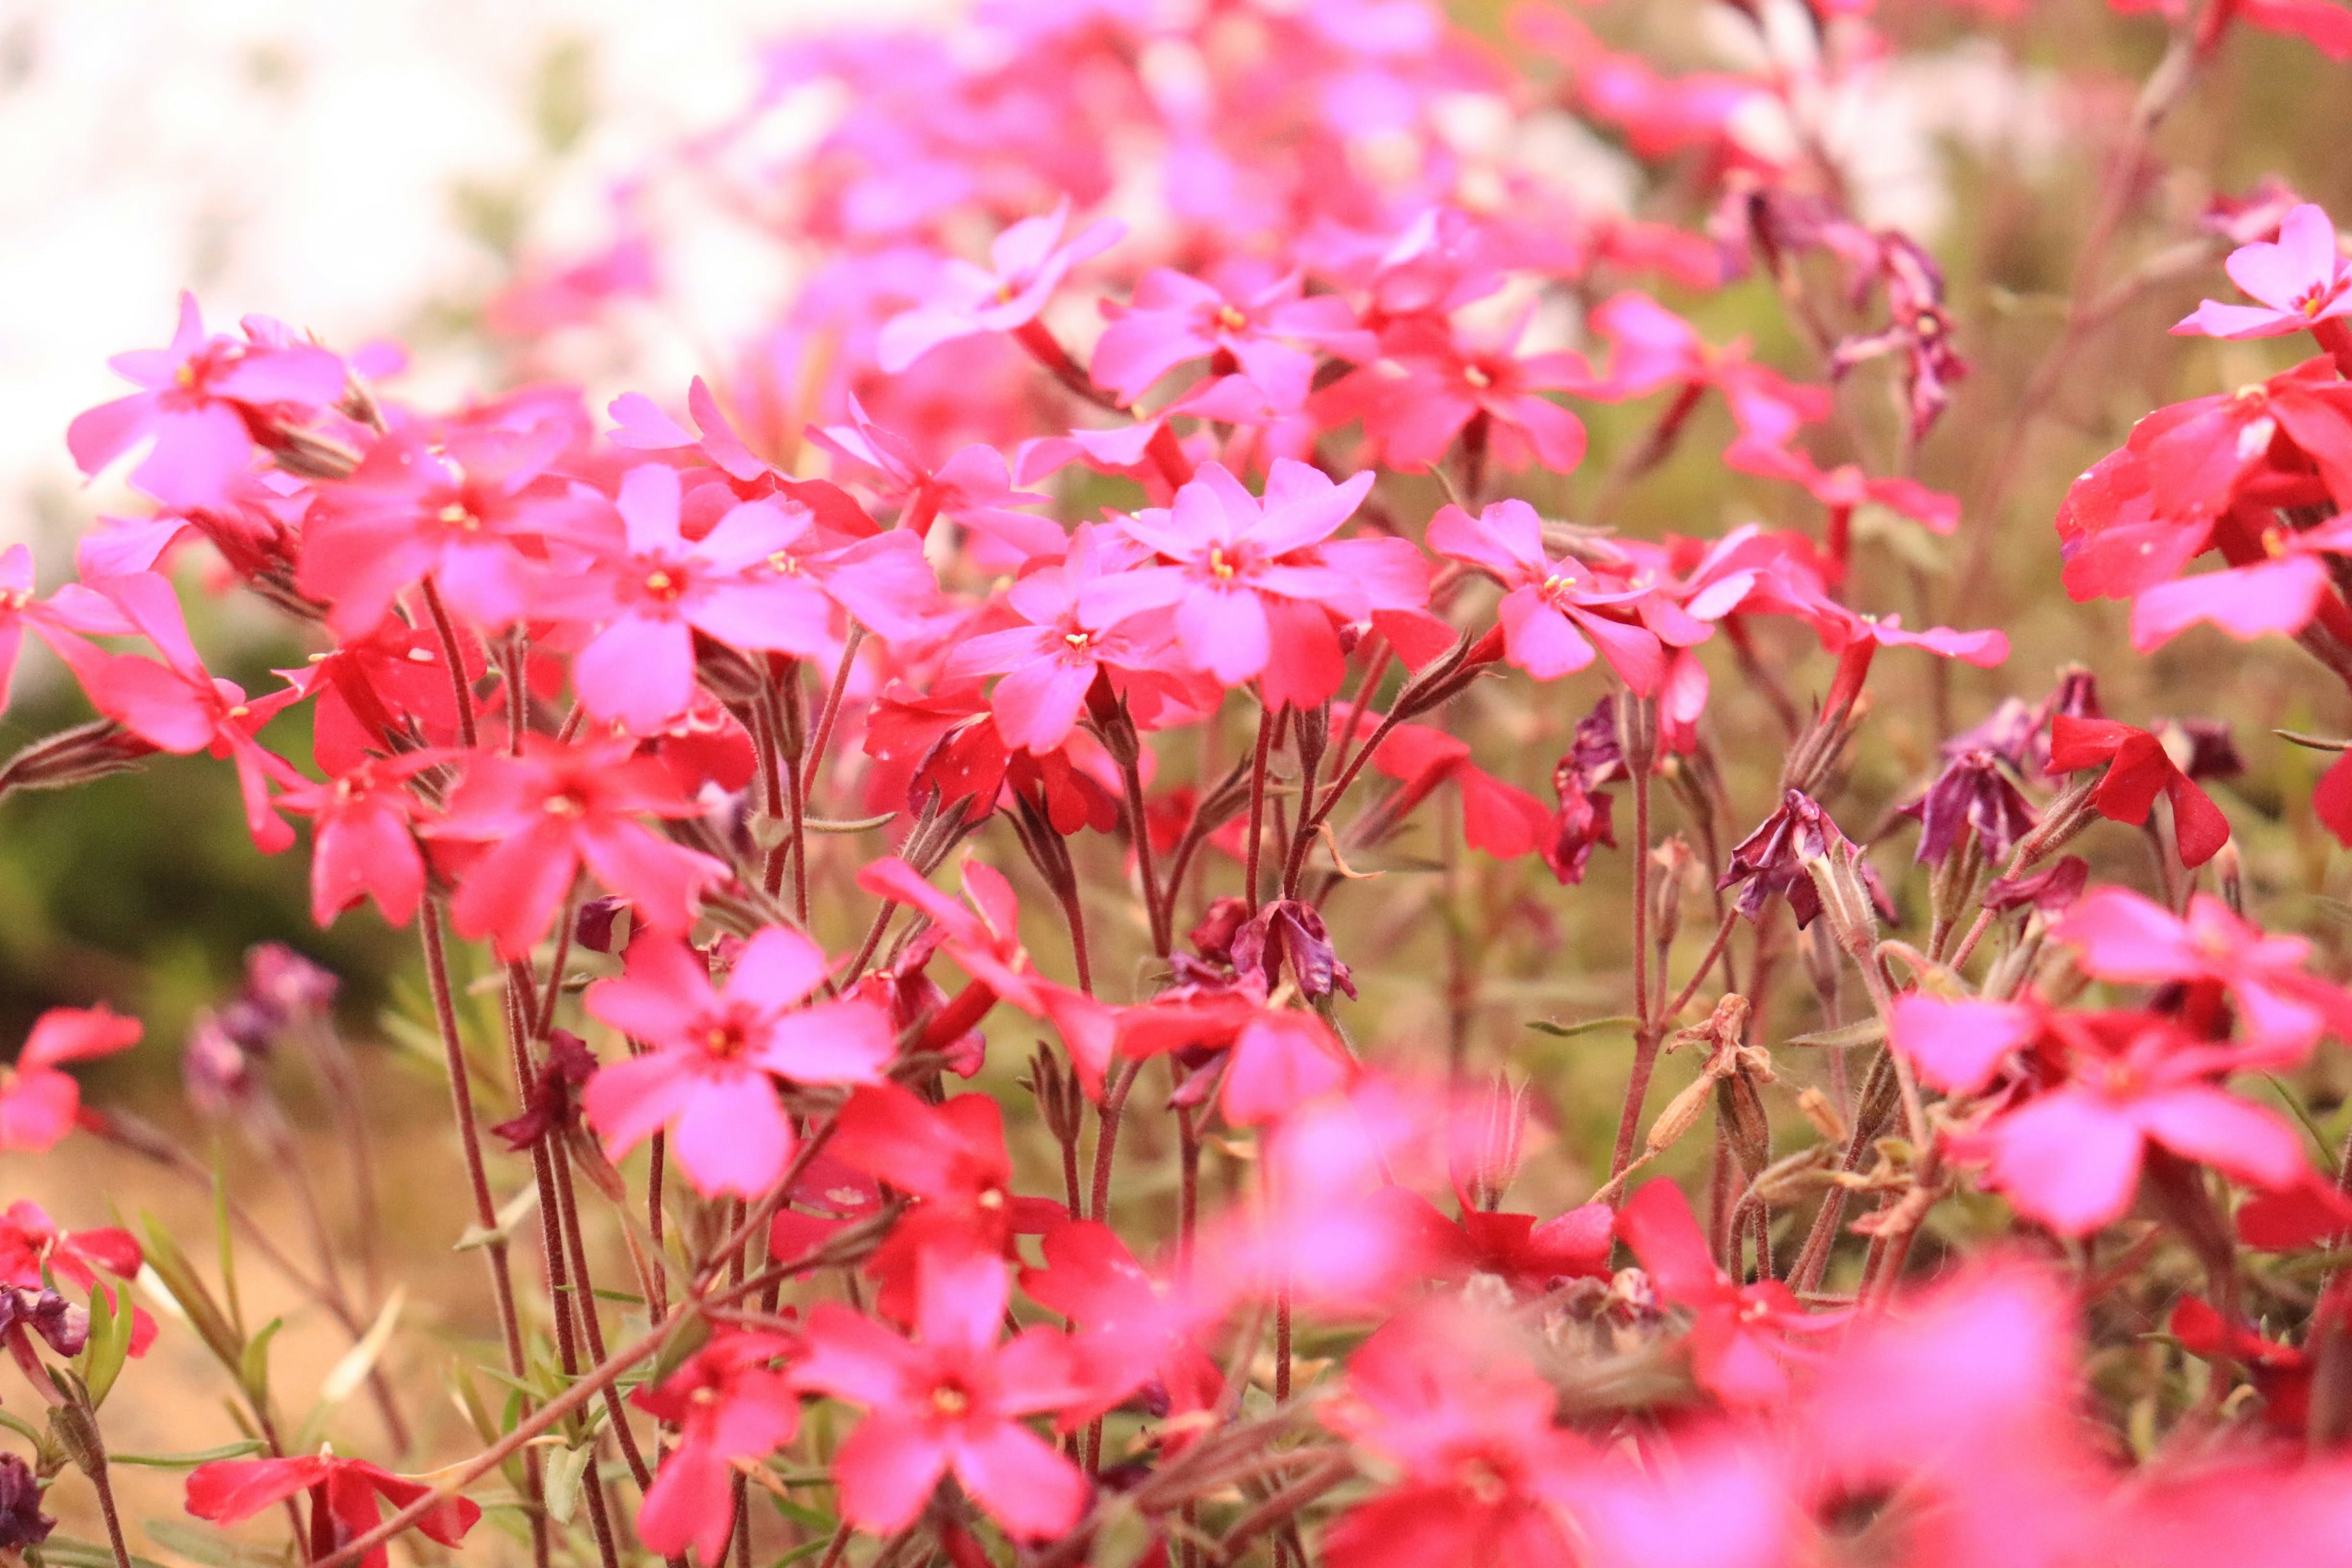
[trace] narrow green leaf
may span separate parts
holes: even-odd
[[[593,1456],[593,1448],[561,1447],[549,1452],[543,1462],[543,1494],[550,1515],[560,1523],[571,1524],[579,1503],[585,1469]]]
[[[282,1325],[283,1319],[272,1319],[244,1346],[238,1363],[239,1384],[257,1409],[268,1405],[269,1385],[268,1359],[270,1342]]]
[[[42,1561],[64,1568],[114,1568],[115,1559],[110,1548],[52,1534],[37,1548]],[[163,1568],[153,1561],[132,1553],[128,1559],[133,1568]],[[223,1563],[220,1568],[246,1568],[251,1558],[235,1564]]]
[[[189,1469],[209,1462],[241,1458],[263,1451],[265,1446],[257,1440],[243,1440],[185,1454],[145,1455],[113,1453],[109,1455],[109,1463],[162,1469]]]
[[[1588,1034],[1614,1031],[1629,1031],[1637,1026],[1638,1020],[1631,1016],[1612,1016],[1564,1025],[1547,1020],[1529,1020],[1526,1027],[1553,1037],[1576,1037]]]
[[[1788,1047],[1817,1047],[1832,1048],[1863,1047],[1879,1044],[1885,1039],[1885,1025],[1877,1017],[1872,1016],[1843,1026],[1796,1036],[1782,1042]]]

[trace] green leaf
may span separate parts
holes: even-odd
[[[661,1384],[709,1340],[709,1322],[699,1312],[685,1312],[674,1320],[672,1329],[646,1374],[646,1382],[655,1385]]]
[[[109,1463],[162,1469],[189,1469],[206,1463],[246,1457],[264,1450],[265,1445],[257,1440],[243,1440],[190,1453],[161,1455],[109,1454]]]
[[[86,1344],[79,1359],[83,1380],[89,1390],[93,1409],[102,1405],[127,1360],[133,1327],[133,1312],[127,1300],[118,1300],[118,1292],[100,1283],[94,1283],[90,1292],[90,1321]]]
[[[172,1552],[213,1568],[282,1568],[283,1556],[246,1547],[179,1519],[142,1519],[142,1526],[150,1541]],[[111,1558],[101,1551],[102,1561],[110,1568]],[[54,1544],[55,1537],[44,1549]],[[79,1562],[74,1568],[84,1568]]]
[[[45,1455],[51,1449],[51,1442],[46,1431],[35,1426],[5,1409],[0,1409],[0,1426],[18,1434],[33,1444],[37,1451]]]
[[[108,1547],[53,1534],[34,1550],[40,1562],[58,1565],[61,1568],[115,1568],[115,1558]],[[128,1558],[133,1568],[163,1568],[152,1560],[133,1554]],[[241,1563],[236,1568],[246,1568]]]
[[[1588,1034],[1616,1031],[1630,1031],[1638,1025],[1638,1019],[1629,1016],[1612,1016],[1566,1025],[1545,1020],[1529,1020],[1526,1026],[1539,1033],[1555,1037],[1575,1037]]]
[[[244,1347],[238,1361],[239,1384],[257,1409],[268,1402],[268,1360],[269,1344],[283,1323],[283,1319],[272,1319]]]
[[[544,1460],[543,1494],[550,1515],[560,1523],[569,1525],[573,1519],[582,1491],[584,1473],[593,1453],[591,1447],[559,1447],[548,1453]]]
[[[154,1271],[174,1306],[225,1367],[233,1372],[240,1372],[245,1342],[202,1282],[190,1262],[158,1220],[144,1212],[141,1217],[146,1265]]]

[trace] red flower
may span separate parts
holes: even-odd
[[[1785,1337],[1789,1332],[1815,1331],[1835,1325],[1837,1314],[1806,1314],[1786,1285],[1769,1279],[1746,1287],[1735,1283],[1717,1268],[1685,1194],[1672,1182],[1654,1181],[1643,1185],[1623,1207],[1617,1229],[1644,1268],[1663,1300],[1694,1313],[1686,1342],[1697,1382],[1728,1404],[1759,1405],[1777,1404],[1788,1392]]]
[[[14,1063],[0,1079],[0,1148],[41,1152],[58,1144],[73,1126],[81,1097],[77,1080],[58,1069],[60,1064],[116,1053],[139,1042],[144,1030],[137,1019],[119,1016],[102,1004],[91,1009],[51,1008],[37,1021]]]
[[[1365,428],[1385,463],[1404,469],[1427,468],[1441,460],[1457,438],[1487,442],[1502,467],[1517,471],[1533,459],[1550,471],[1567,473],[1580,462],[1586,448],[1585,427],[1574,415],[1538,393],[1580,387],[1591,378],[1581,358],[1565,352],[1521,355],[1516,351],[1528,317],[1525,313],[1501,331],[1482,339],[1437,317],[1413,317],[1392,325],[1382,333],[1382,352],[1404,372],[1394,378],[1377,369],[1360,372],[1334,390],[1336,403],[1344,403],[1343,387],[1352,386],[1365,401]]]
[[[1071,1342],[1093,1386],[1090,1399],[1064,1410],[1065,1430],[1085,1423],[1109,1409],[1138,1387],[1155,1380],[1168,1398],[1168,1416],[1178,1417],[1213,1407],[1222,1392],[1223,1373],[1200,1347],[1199,1337],[1223,1316],[1217,1294],[1148,1273],[1114,1231],[1095,1221],[1062,1221],[1047,1227],[1041,1241],[1045,1268],[1022,1268],[1021,1284],[1025,1293],[1083,1330]]]
[[[219,1523],[236,1523],[306,1489],[310,1499],[310,1559],[320,1561],[381,1523],[379,1499],[404,1509],[434,1490],[427,1482],[394,1475],[365,1461],[322,1454],[294,1458],[215,1460],[197,1467],[187,1475],[185,1506],[192,1516]],[[435,1506],[417,1520],[415,1528],[444,1546],[458,1547],[481,1515],[478,1505],[458,1497]],[[380,1544],[359,1559],[362,1568],[385,1568],[389,1554]]]
[[[2053,772],[2069,772],[2108,764],[2093,799],[2102,816],[2135,826],[2145,823],[2159,793],[2169,802],[2182,864],[2192,868],[2209,861],[2230,837],[2229,821],[2210,799],[2170,757],[2156,736],[2116,721],[2058,714],[2052,720],[2051,764]]]
[[[126,1287],[142,1267],[143,1256],[138,1241],[127,1231],[110,1227],[71,1232],[60,1230],[44,1209],[30,1201],[12,1203],[0,1219],[0,1283],[29,1290],[44,1288],[44,1270],[88,1292],[107,1291],[118,1313],[127,1305]],[[156,1336],[156,1321],[142,1309],[134,1308],[131,1355],[143,1355]],[[103,1284],[98,1277],[102,1271],[121,1284]]]
[[[895,1050],[895,1037],[881,1008],[870,1001],[848,1000],[803,1005],[828,972],[824,953],[805,937],[780,927],[768,927],[741,947],[722,985],[714,989],[703,958],[677,939],[649,933],[630,943],[624,976],[597,982],[585,996],[590,1014],[653,1049],[599,1069],[583,1091],[583,1110],[616,1158],[664,1126],[672,1127],[671,1152],[698,1193],[757,1197],[775,1184],[796,1144],[780,1092],[784,1086],[877,1084]]]
[[[583,863],[606,888],[625,898],[652,930],[678,934],[691,925],[701,893],[729,876],[722,863],[658,837],[635,820],[639,816],[682,817],[695,813],[663,764],[622,742],[570,746],[536,735],[526,736],[520,756],[476,753],[431,837],[490,846],[466,871],[450,910],[457,932],[468,938],[491,937],[500,960],[521,958],[547,933]]]
[[[786,1373],[770,1364],[796,1352],[796,1342],[775,1332],[722,1331],[656,1386],[640,1387],[630,1403],[678,1429],[678,1438],[644,1497],[637,1517],[639,1537],[648,1550],[674,1558],[691,1547],[704,1564],[720,1563],[733,1521],[732,1490],[738,1461],[759,1461],[793,1440],[799,1427],[799,1396]]]
[[[448,761],[445,752],[410,752],[393,758],[363,758],[346,773],[326,784],[301,783],[278,797],[282,808],[316,818],[311,866],[311,904],[314,921],[323,928],[366,899],[373,897],[387,922],[404,927],[425,890],[425,869],[412,828],[424,805],[407,784],[419,772]]]
[[[1527,502],[1512,499],[1488,506],[1475,522],[1455,505],[1440,509],[1429,525],[1427,539],[1431,551],[1491,573],[1507,590],[1498,608],[1507,659],[1539,679],[1549,680],[1582,668],[1592,661],[1594,642],[1612,668],[1636,694],[1651,693],[1664,678],[1666,658],[1662,638],[1680,647],[1704,639],[1711,631],[1645,585],[1636,586],[1610,579],[1574,557],[1554,561],[1544,549],[1540,519]]]
[[[941,1477],[953,1474],[966,1493],[1016,1539],[1033,1541],[1057,1535],[1075,1524],[1088,1500],[1088,1483],[1075,1465],[1023,1424],[1022,1417],[1073,1405],[1087,1395],[1065,1334],[1032,1328],[1000,1344],[1010,1286],[1006,1265],[995,1257],[966,1251],[927,1252],[919,1261],[912,1338],[904,1338],[838,1304],[824,1302],[810,1315],[805,1358],[792,1369],[794,1385],[863,1405],[866,1416],[842,1443],[832,1464],[843,1518],[876,1533],[892,1533],[915,1521]]]
[[[1160,1001],[1120,1012],[1116,1027],[1118,1053],[1138,1059],[1171,1051],[1198,1049],[1226,1052],[1218,1099],[1225,1121],[1236,1126],[1256,1125],[1284,1118],[1302,1104],[1346,1088],[1359,1075],[1360,1068],[1318,1016],[1297,1008],[1265,1008],[1262,997],[1244,990]]]
[[[1472,763],[1469,743],[1435,728],[1402,722],[1392,727],[1372,756],[1372,767],[1404,785],[1380,807],[1385,817],[1401,818],[1442,782],[1454,781],[1460,795],[1465,842],[1499,858],[1513,858],[1542,848],[1551,836],[1553,815],[1534,796],[1487,773]],[[1358,726],[1369,730],[1372,717],[1367,714]],[[1348,715],[1335,712],[1335,720],[1344,723]]]

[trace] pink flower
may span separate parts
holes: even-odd
[[[583,1110],[615,1158],[666,1125],[672,1130],[669,1148],[695,1187],[706,1195],[757,1196],[774,1184],[796,1145],[782,1097],[785,1087],[879,1083],[897,1045],[885,1014],[871,1001],[849,1000],[803,1005],[828,972],[824,954],[809,939],[780,927],[768,927],[744,945],[721,985],[714,988],[701,956],[676,938],[648,934],[630,943],[625,975],[592,985],[585,999],[590,1014],[653,1049],[600,1068],[583,1092]]]
[[[55,1146],[73,1126],[81,1102],[76,1079],[58,1069],[59,1064],[116,1053],[139,1042],[144,1030],[137,1019],[119,1016],[102,1003],[92,1009],[52,1008],[43,1014],[34,1026],[16,1060],[0,1081],[0,1148],[42,1152]]]
[[[1025,574],[1005,592],[1003,603],[1026,624],[978,634],[955,645],[942,668],[943,679],[992,674],[1002,676],[990,698],[998,732],[1006,745],[1042,753],[1056,749],[1067,739],[1098,676],[1115,676],[1114,687],[1139,687],[1153,696],[1181,694],[1181,685],[1162,673],[1172,653],[1173,620],[1164,608],[1124,615],[1088,591],[1139,558],[1140,547],[1108,531],[1082,523],[1069,541],[1066,556]]]
[[[2306,1055],[2324,1033],[2352,1041],[2352,994],[2307,972],[2313,944],[2300,936],[2265,934],[2233,913],[2221,900],[2203,893],[2193,896],[2184,918],[2128,889],[2110,886],[2096,889],[2080,900],[2053,931],[2054,939],[2077,948],[2081,968],[2096,978],[2126,984],[2200,986],[2226,990],[2237,1004],[2249,1058],[2271,1066],[2290,1066]]]
[[[1477,339],[1437,318],[1412,318],[1383,333],[1383,352],[1405,371],[1393,380],[1369,370],[1358,375],[1377,377],[1361,387],[1366,430],[1387,463],[1404,469],[1426,468],[1442,459],[1457,438],[1487,442],[1503,468],[1518,470],[1531,458],[1551,471],[1566,473],[1580,464],[1587,446],[1584,426],[1572,413],[1538,394],[1581,386],[1590,375],[1580,357],[1564,352],[1519,356],[1516,346],[1528,320],[1525,315],[1493,338]]]
[[[445,432],[437,441],[422,433],[396,433],[379,441],[347,479],[323,485],[306,526],[297,583],[302,593],[329,605],[328,624],[339,637],[354,638],[373,632],[401,594],[429,575],[453,612],[488,629],[500,628],[523,615],[532,572],[551,540],[575,542],[608,539],[618,531],[602,498],[576,496],[549,471],[565,446],[565,431],[549,425],[521,430],[471,424]]]
[[[1159,267],[1143,274],[1128,306],[1105,305],[1112,322],[1097,342],[1090,368],[1093,379],[1130,404],[1171,370],[1189,361],[1219,356],[1273,396],[1303,396],[1315,372],[1315,356],[1300,345],[1323,348],[1344,359],[1360,363],[1377,356],[1379,344],[1340,297],[1326,293],[1302,299],[1300,274],[1275,275],[1265,267],[1236,264],[1206,279]]]
[[[1002,231],[991,245],[991,266],[986,269],[955,258],[943,263],[935,298],[884,324],[877,344],[877,358],[882,370],[895,375],[940,345],[973,335],[1013,331],[1034,321],[1074,266],[1109,248],[1126,234],[1125,225],[1112,219],[1100,220],[1066,242],[1063,237],[1071,210],[1066,195],[1052,214],[1018,222]]]
[[[1708,636],[1708,627],[1672,606],[1649,588],[1613,583],[1574,557],[1554,561],[1544,549],[1540,518],[1526,501],[1510,500],[1489,505],[1475,522],[1460,508],[1448,504],[1433,517],[1426,538],[1432,552],[1490,572],[1507,589],[1497,613],[1505,634],[1505,658],[1538,679],[1553,679],[1583,668],[1592,661],[1595,642],[1612,669],[1639,695],[1653,691],[1664,675],[1666,656],[1659,630],[1636,622],[1635,617],[1654,619],[1678,647]]]
[[[926,1253],[920,1261],[912,1336],[906,1339],[836,1303],[820,1303],[808,1321],[805,1358],[792,1370],[795,1386],[838,1397],[866,1409],[866,1417],[842,1443],[832,1464],[842,1517],[866,1530],[887,1534],[913,1523],[941,1478],[951,1473],[972,1500],[1016,1539],[1033,1541],[1057,1535],[1074,1525],[1087,1502],[1089,1485],[1076,1466],[1024,1425],[1022,1417],[1071,1405],[1086,1394],[1066,1335],[1034,1328],[999,1343],[1011,1283],[1003,1260],[975,1252]]]
[[[812,526],[806,510],[762,500],[734,505],[701,537],[690,542],[680,533],[680,487],[677,469],[653,463],[632,468],[622,479],[617,507],[626,531],[625,553],[599,553],[590,572],[533,596],[541,611],[604,623],[574,658],[572,675],[583,704],[593,717],[617,721],[641,735],[662,728],[689,707],[695,689],[694,632],[740,649],[815,656],[838,646],[830,632],[831,605],[825,595],[803,576],[777,569],[786,547]]]
[[[229,510],[231,485],[246,473],[256,440],[275,441],[278,426],[308,420],[342,397],[348,375],[341,359],[320,348],[206,335],[194,296],[183,291],[175,335],[167,349],[121,353],[109,362],[116,373],[142,390],[83,412],[68,426],[68,445],[82,473],[93,476],[150,437],[153,446],[131,473],[131,481],[149,495],[174,509]]]
[[[1089,595],[1091,611],[1108,625],[1147,609],[1173,605],[1176,639],[1187,660],[1230,688],[1259,679],[1269,706],[1313,707],[1336,692],[1345,671],[1333,620],[1360,624],[1375,610],[1420,608],[1427,599],[1426,564],[1409,542],[1392,539],[1329,540],[1360,505],[1374,477],[1367,471],[1337,485],[1315,468],[1284,459],[1273,463],[1262,502],[1220,465],[1204,463],[1167,510],[1150,510],[1119,520],[1117,525],[1167,563],[1100,579]]]
[[[793,1439],[799,1426],[799,1396],[785,1371],[770,1364],[795,1353],[797,1344],[783,1335],[761,1331],[721,1331],[656,1386],[639,1387],[630,1403],[678,1429],[677,1440],[644,1496],[637,1517],[639,1537],[649,1551],[675,1558],[691,1547],[703,1564],[721,1562],[733,1520],[732,1489],[738,1461],[758,1462]]]
[[[967,446],[936,466],[925,463],[911,442],[873,422],[854,395],[849,401],[852,424],[810,429],[809,439],[851,466],[870,471],[872,489],[899,509],[896,527],[921,537],[937,519],[944,519],[975,533],[983,564],[1012,566],[1036,555],[1060,552],[1066,542],[1064,528],[1051,518],[1014,509],[1043,504],[1049,498],[1014,489],[1003,454],[984,443]]]
[[[549,929],[583,863],[606,888],[629,900],[641,919],[656,931],[680,934],[692,923],[701,894],[730,874],[720,862],[658,837],[634,819],[638,816],[683,817],[696,812],[662,763],[621,742],[571,746],[537,735],[525,736],[520,756],[478,753],[469,758],[444,817],[428,830],[434,838],[489,846],[464,872],[450,910],[457,931],[467,938],[491,937],[500,960],[522,958]]]
[[[2210,1080],[2233,1064],[2233,1052],[2190,1039],[2168,1020],[2132,1013],[2084,1014],[2045,1013],[2041,1019],[2041,1054],[2063,1074],[2060,1081],[1952,1139],[1957,1156],[1985,1164],[1987,1184],[2003,1193],[2020,1213],[2065,1235],[2084,1236],[2121,1217],[2132,1202],[2150,1143],[2264,1190],[2293,1186],[2307,1169],[2298,1132],[2275,1112],[2227,1093]]]
[[[163,657],[162,662],[130,655],[104,653],[74,639],[51,638],[52,645],[69,666],[95,708],[162,752],[184,755],[203,752],[234,761],[252,837],[264,853],[278,853],[293,843],[292,828],[274,811],[269,785],[296,786],[308,782],[285,761],[259,745],[255,732],[301,695],[292,686],[250,700],[236,684],[209,674],[194,647],[170,583],[152,573],[100,581],[97,587]]]
[[[293,1458],[215,1460],[197,1467],[187,1476],[185,1507],[193,1516],[218,1523],[236,1523],[303,1490],[310,1493],[310,1535],[303,1549],[311,1561],[321,1560],[381,1523],[380,1499],[400,1510],[418,1500],[435,1489],[429,1482],[394,1475],[365,1461],[322,1454]],[[459,1497],[431,1508],[416,1521],[416,1528],[432,1540],[452,1548],[460,1545],[481,1514],[478,1505]],[[362,1568],[386,1568],[388,1551],[380,1544],[359,1559]]]
[[[1220,1107],[1226,1121],[1235,1126],[1259,1125],[1282,1119],[1304,1104],[1345,1089],[1361,1069],[1316,1014],[1295,1008],[1266,1008],[1261,996],[1236,991],[1155,1003],[1125,1010],[1118,1016],[1116,1038],[1119,1054],[1135,1060],[1180,1049],[1227,1052],[1218,1089]]]
[[[1404,785],[1380,806],[1384,818],[1400,819],[1442,782],[1455,784],[1462,807],[1465,842],[1499,858],[1512,858],[1539,850],[1552,835],[1553,816],[1536,797],[1475,767],[1469,744],[1442,730],[1403,722],[1393,726],[1372,756],[1372,767]],[[1357,726],[1368,734],[1375,721],[1366,714]]]
[[[1045,1268],[1021,1269],[1024,1292],[1083,1330],[1071,1345],[1087,1367],[1094,1395],[1063,1412],[1064,1429],[1090,1421],[1154,1378],[1168,1395],[1170,1417],[1211,1408],[1222,1393],[1223,1373],[1201,1349],[1200,1339],[1223,1315],[1217,1292],[1157,1277],[1145,1269],[1114,1231],[1098,1222],[1066,1220],[1048,1226],[1041,1239]]]
[[[1390,1321],[1349,1357],[1344,1392],[1326,1411],[1327,1424],[1401,1471],[1396,1481],[1342,1516],[1324,1540],[1333,1568],[1549,1568],[1580,1560],[1567,1510],[1570,1478],[1592,1461],[1581,1442],[1552,1424],[1555,1393],[1533,1367],[1508,1348],[1508,1328],[1435,1302]]]
[[[47,602],[35,598],[36,579],[30,547],[17,542],[0,552],[0,710],[5,708],[24,632],[28,626],[55,646],[64,634],[132,635],[137,630],[107,598],[80,584],[65,584]]]
[[[2317,323],[2352,314],[2352,264],[2343,256],[2335,226],[2321,206],[2305,203],[2292,209],[2281,223],[2275,243],[2252,242],[2235,250],[2224,264],[2231,278],[2246,294],[2262,302],[2259,306],[2228,305],[2209,299],[2171,330],[2177,335],[2200,335],[2236,340],[2277,336],[2313,329]]]

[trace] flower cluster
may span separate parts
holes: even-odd
[[[119,1285],[150,1271],[184,1332],[234,1375],[246,1443],[192,1465],[186,1509],[223,1525],[285,1510],[311,1568],[382,1564],[395,1535],[466,1542],[489,1504],[537,1561],[1091,1563],[1593,1565],[2159,1562],[2352,1561],[2344,1289],[2329,1280],[2352,1203],[2298,1089],[2352,1011],[2324,952],[2265,910],[2214,783],[2242,766],[2223,724],[2108,718],[2087,669],[1958,724],[2011,642],[1926,569],[1975,517],[1917,475],[1969,372],[1945,273],[1922,241],[1857,209],[1828,107],[1867,92],[1903,24],[1855,0],[1724,5],[1749,66],[1672,73],[1532,0],[1492,47],[1416,0],[1200,5],[1001,0],[961,35],[855,34],[777,50],[759,108],[687,155],[725,183],[779,106],[831,88],[836,118],[758,192],[808,264],[783,319],[708,378],[611,400],[545,383],[447,407],[400,396],[397,366],[256,316],[215,332],[186,297],[170,345],[114,362],[138,390],[72,421],[73,458],[147,503],[82,539],[73,578],[43,594],[21,549],[0,560],[0,666],[31,629],[97,715],[0,768],[0,795],[200,752],[232,768],[258,852],[307,851],[314,917],[415,927],[436,1041],[499,1342],[457,1373],[468,1456],[411,1477],[318,1446],[334,1402],[367,1384],[391,1459],[425,1447],[381,1359],[399,1305],[315,1216],[308,1262],[269,1254],[355,1342],[318,1415],[289,1426],[256,1335],[173,1243],[7,1210],[0,1338],[53,1415],[0,1536],[39,1542],[38,1485],[78,1467],[115,1519],[100,1409],[158,1330]],[[2323,353],[2263,381],[2150,414],[2065,497],[2053,564],[2073,595],[2125,597],[2143,651],[2196,626],[2293,637],[2352,688],[2352,270],[2323,211],[2273,190],[2212,210],[2177,270],[2219,259],[2256,305],[2207,302],[2178,330],[2239,341],[2310,331]],[[321,972],[272,948],[188,1050],[199,1102],[290,1149],[254,1063],[299,1039],[341,1115],[364,1227],[375,1223],[365,1101]],[[131,1115],[85,1109],[67,1065],[137,1044],[140,1026],[100,1006],[43,1016],[0,1090],[0,1145],[46,1151],[80,1124],[129,1153],[206,1169]],[[199,651],[175,584],[189,559],[288,618],[310,657],[247,690]],[[2321,0],[2185,8],[2110,199],[2130,205],[2155,119],[2236,23],[2352,46]],[[632,234],[608,261],[518,284],[491,320],[537,332],[653,286],[659,253]],[[1542,128],[1604,129],[1672,220],[1608,205],[1533,152]],[[1603,989],[1619,1015],[1537,1026],[1612,1069],[1607,1095],[1486,1016],[1512,997]],[[1809,353],[1705,330],[1748,287],[1783,302]],[[1722,528],[1646,498],[1697,471],[1756,500]],[[1561,904],[1612,911],[1602,978],[1548,932]],[[2343,751],[2311,806],[2352,846],[2352,748]],[[1513,779],[1548,757],[1551,803]]]

